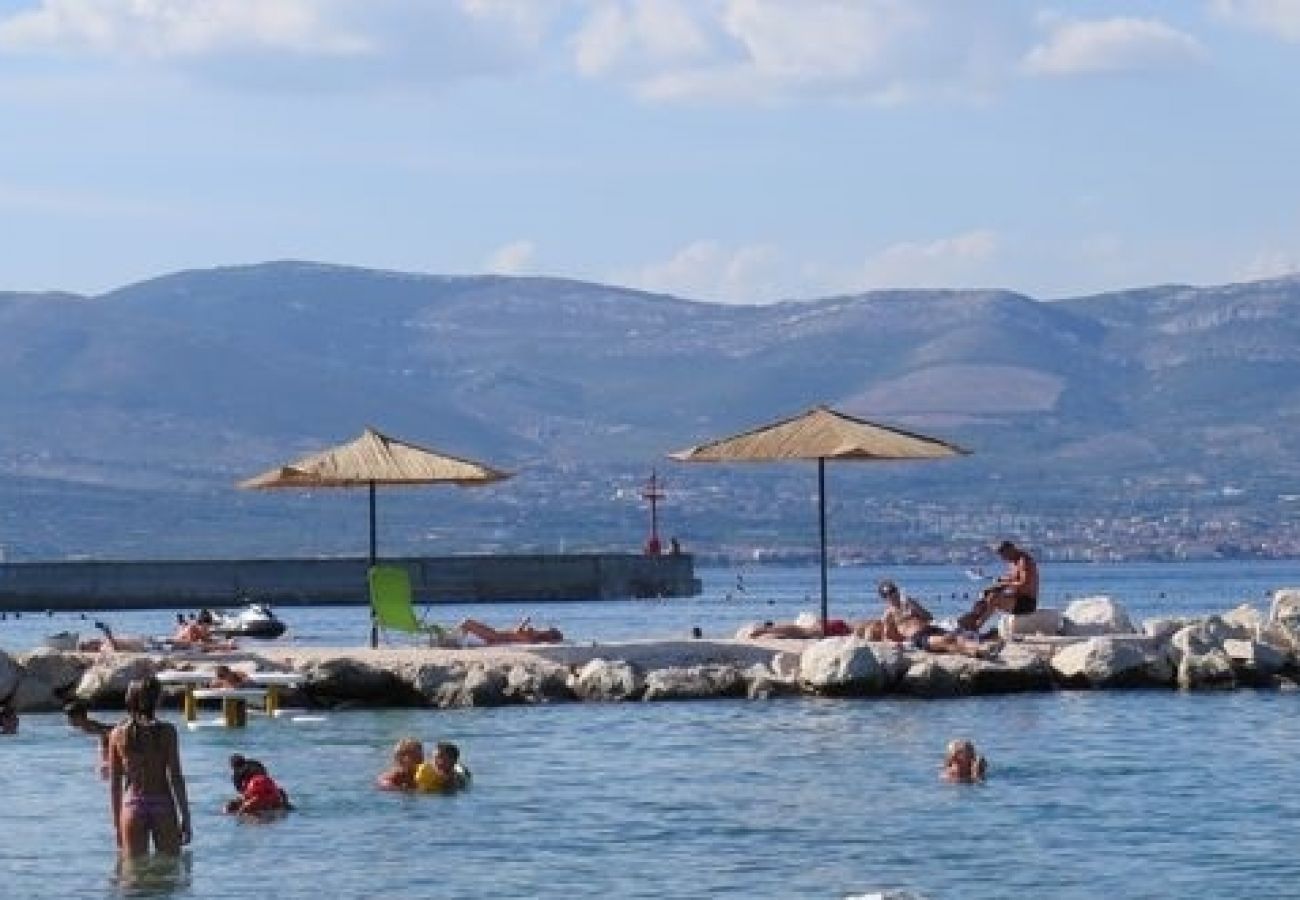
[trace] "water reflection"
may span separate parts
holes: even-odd
[[[192,884],[192,854],[184,850],[179,856],[172,856],[161,854],[134,856],[118,855],[112,880],[116,895],[123,897],[166,897],[188,891]]]

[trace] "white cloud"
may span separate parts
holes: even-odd
[[[1005,46],[1010,34],[1004,14],[933,0],[800,0],[611,0],[593,9],[574,42],[576,66],[582,74],[622,80],[644,98],[663,101],[786,101],[806,94],[888,103],[920,93],[979,95],[1007,68]]]
[[[854,290],[920,287],[966,287],[983,286],[990,273],[989,265],[997,256],[1001,242],[997,233],[989,229],[978,229],[928,242],[902,242],[894,244],[868,258],[858,273],[850,278]]]
[[[1045,42],[1031,49],[1022,62],[1024,69],[1031,74],[1055,76],[1121,72],[1180,66],[1199,61],[1205,55],[1202,46],[1195,38],[1158,20],[1121,17],[1095,21],[1050,20],[1051,31]]]
[[[580,27],[573,39],[575,62],[580,72],[587,75],[600,75],[616,68],[645,70],[699,57],[708,50],[708,42],[699,24],[688,9],[676,0],[635,0],[627,5],[609,3],[600,5]]]
[[[645,290],[666,293],[694,299],[706,299],[724,302],[758,302],[779,299],[779,291],[774,276],[779,257],[769,245],[754,244],[731,248],[712,240],[699,240],[683,247],[666,260],[647,264],[634,270],[616,274],[612,280]]]
[[[372,52],[374,46],[362,35],[349,33],[324,19],[325,6],[305,0],[277,0],[271,4],[262,0],[43,0],[40,6],[0,21],[0,46],[16,50],[45,50],[86,51],[103,55],[140,58],[191,57],[254,47],[326,56],[349,55]]]
[[[1211,8],[1216,15],[1225,20],[1261,30],[1291,42],[1300,42],[1300,3],[1295,0],[1212,0]]]
[[[520,274],[532,268],[536,254],[536,245],[532,240],[523,239],[508,243],[492,252],[485,263],[485,270],[493,274],[512,275]]]
[[[542,4],[525,5],[517,0],[444,0],[433,4],[412,4],[405,0],[41,0],[32,8],[0,16],[0,50],[33,55],[48,54],[124,63],[144,63],[177,67],[210,80],[283,88],[351,87],[389,81],[407,86],[514,70],[539,54],[544,32],[555,16],[541,14]]]

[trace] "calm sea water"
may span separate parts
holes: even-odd
[[[96,773],[93,739],[71,732],[57,715],[25,715],[20,735],[1,739],[0,895],[7,897],[155,896],[224,897],[846,897],[883,892],[932,897],[1300,897],[1300,870],[1291,833],[1300,816],[1300,693],[1241,691],[1193,696],[1171,692],[1063,693],[929,702],[908,700],[723,702],[613,705],[571,704],[528,708],[335,712],[318,725],[254,719],[244,731],[182,731],[182,751],[195,812],[195,840],[181,869],[120,873],[115,866],[105,786]],[[814,592],[817,575],[808,571],[743,571],[740,597],[734,570],[706,573],[706,596],[701,600],[548,606],[540,612],[583,639],[618,638],[625,624],[638,634],[678,634],[695,624],[720,633],[772,611],[780,617],[807,607],[800,592]],[[1052,569],[1048,598],[1103,590],[1124,599],[1140,615],[1224,608],[1278,586],[1300,584],[1300,563]],[[475,776],[474,788],[455,797],[386,795],[370,787],[395,741],[404,735],[458,741]],[[301,810],[270,826],[241,825],[218,812],[229,791],[226,758],[234,750],[259,756],[292,793]],[[936,775],[945,741],[957,735],[973,738],[992,763],[989,783],[974,787],[942,784]],[[361,635],[356,610],[285,610],[301,639],[335,644]],[[961,572],[899,569],[891,573],[922,595],[968,591]],[[846,598],[860,595],[880,572],[837,570],[835,582]],[[40,625],[26,617],[3,623],[5,644]],[[491,606],[468,611],[496,620],[520,611]]]

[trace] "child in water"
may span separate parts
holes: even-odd
[[[416,769],[415,782],[417,790],[428,792],[451,792],[468,786],[471,777],[469,772],[459,761],[459,749],[455,744],[448,742],[437,742],[435,756],[431,763],[423,763]]]
[[[269,775],[264,765],[258,760],[246,758],[239,754],[233,754],[230,758],[233,785],[240,795],[226,804],[226,812],[231,814],[261,816],[270,813],[293,810],[287,794]]]
[[[384,790],[413,791],[416,787],[416,772],[424,763],[424,753],[422,744],[413,738],[405,738],[398,742],[393,751],[393,765],[379,776],[377,783],[379,788]]]
[[[978,755],[972,742],[968,740],[953,740],[948,743],[942,778],[948,782],[969,784],[984,781],[987,769],[986,759]]]

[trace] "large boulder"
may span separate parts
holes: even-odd
[[[1185,689],[1231,689],[1237,686],[1237,677],[1231,660],[1223,649],[1216,647],[1203,652],[1192,651],[1184,652],[1178,663],[1177,680],[1179,687]]]
[[[741,673],[746,688],[745,695],[750,699],[768,699],[779,696],[798,694],[799,690],[796,677],[784,677],[772,668],[755,662]],[[795,673],[797,677],[797,654]]]
[[[436,704],[441,707],[491,707],[504,705],[511,701],[520,703],[520,697],[507,695],[508,675],[499,669],[475,663],[468,668],[462,681],[445,683],[440,688],[435,697]]]
[[[1072,601],[1065,610],[1061,633],[1070,636],[1096,636],[1134,633],[1135,629],[1127,612],[1120,603],[1107,596],[1095,596]]]
[[[1051,658],[1051,669],[1062,686],[1073,688],[1147,687],[1168,686],[1173,680],[1172,663],[1164,652],[1150,650],[1143,642],[1105,637],[1096,637],[1061,648]]]
[[[746,692],[746,683],[739,670],[730,665],[704,665],[706,666],[675,667],[653,670],[646,676],[643,700],[686,700],[744,696]]]
[[[574,695],[569,685],[569,671],[563,667],[556,665],[548,665],[537,667],[516,663],[507,674],[507,682],[506,693],[508,697],[517,699],[521,702],[538,703],[573,700]]]
[[[1185,626],[1177,631],[1169,640],[1170,653],[1175,664],[1180,662],[1184,655],[1221,652],[1225,641],[1230,639],[1245,640],[1253,639],[1254,635],[1250,629],[1244,626],[1230,623],[1217,616],[1210,616]]]
[[[28,677],[45,682],[55,694],[62,696],[74,690],[85,671],[91,666],[91,658],[80,654],[59,652],[45,647],[31,652],[22,658],[22,665]]]
[[[74,692],[77,698],[87,701],[91,706],[121,707],[124,703],[126,691],[131,681],[157,674],[158,664],[150,657],[139,655],[123,655],[103,656],[95,660],[84,672],[78,682]]]
[[[1161,641],[1171,638],[1175,633],[1198,620],[1185,617],[1160,617],[1143,620],[1141,632],[1148,637]]]
[[[998,625],[1001,638],[1008,639],[1018,636],[1052,636],[1060,634],[1065,624],[1064,615],[1060,610],[1049,608],[1041,608],[1029,613],[1004,615]]]
[[[969,683],[964,671],[966,667],[961,661],[948,657],[926,654],[913,658],[898,684],[898,688],[907,695],[932,699],[954,697],[969,693]]]
[[[1223,650],[1231,664],[1238,682],[1255,685],[1272,685],[1276,677],[1290,664],[1290,656],[1265,643],[1258,641],[1235,639],[1226,639],[1223,645]]]
[[[828,695],[861,696],[879,693],[884,688],[885,674],[871,645],[851,637],[838,637],[819,640],[807,647],[801,656],[799,680],[808,689],[816,693]]]
[[[1052,686],[1052,670],[1047,658],[1028,647],[1014,643],[1006,644],[996,659],[977,661],[969,669],[970,692],[976,694],[998,694],[1050,690]]]
[[[426,699],[411,681],[404,678],[394,670],[366,663],[350,656],[324,658],[308,663],[301,670],[308,678],[303,692],[315,699],[333,702],[342,701],[378,705],[403,706],[424,705]]]
[[[639,699],[645,690],[645,680],[640,671],[625,661],[613,661],[597,658],[589,661],[569,678],[569,687],[580,700],[619,701]]]
[[[1251,603],[1243,603],[1220,616],[1229,627],[1248,633],[1253,636],[1258,634],[1261,628],[1267,624],[1267,616]]]

